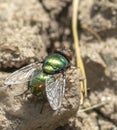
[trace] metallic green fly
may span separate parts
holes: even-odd
[[[40,94],[46,91],[47,98],[53,110],[56,110],[60,108],[64,97],[65,89],[65,85],[66,81],[64,72],[70,67],[70,61],[72,58],[71,51],[67,49],[59,50],[61,49],[56,49],[54,52],[46,57],[43,62],[36,62],[26,66],[14,72],[8,76],[4,82],[5,85],[12,85],[19,84],[23,83],[28,82],[28,90],[30,89],[32,94],[37,95],[35,96],[40,96]],[[57,78],[56,79],[55,74],[60,73],[62,74],[62,77]]]

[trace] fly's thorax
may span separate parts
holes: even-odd
[[[53,54],[52,54],[46,57],[42,68],[43,68],[43,71],[48,74],[55,74],[61,71],[62,70],[66,70],[64,69],[68,68],[69,64],[70,64],[68,59],[64,56],[60,54],[56,53],[55,53]]]
[[[32,94],[36,95],[34,96],[39,96],[41,92],[45,91],[45,83],[47,79],[48,81],[51,77],[51,76],[46,74],[42,72],[40,72],[36,73],[36,74],[32,76],[31,81],[29,83],[29,87],[31,90]]]

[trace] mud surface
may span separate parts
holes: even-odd
[[[117,0],[89,0],[91,1],[82,0],[79,7],[79,32],[81,49],[81,53],[84,63],[86,71],[89,91],[88,96],[85,100],[84,104],[81,109],[84,109],[94,105],[103,103],[103,105],[94,109],[83,112],[76,112],[76,108],[77,110],[79,105],[79,89],[77,90],[78,94],[74,94],[74,84],[72,89],[68,93],[68,98],[71,102],[71,105],[73,108],[70,113],[69,110],[67,110],[57,117],[57,111],[55,114],[50,108],[48,103],[46,103],[45,113],[39,117],[37,114],[40,108],[39,103],[36,108],[33,103],[28,103],[27,99],[22,99],[17,101],[13,99],[14,92],[10,90],[3,86],[0,87],[0,130],[8,130],[17,129],[17,126],[21,126],[19,130],[39,130],[43,129],[45,130],[48,128],[52,130],[56,128],[56,130],[117,130],[117,68]],[[8,74],[24,66],[36,61],[42,61],[47,54],[52,53],[55,47],[62,47],[70,48],[73,53],[73,59],[72,64],[75,64],[75,57],[72,33],[71,27],[72,11],[72,4],[70,0],[58,1],[60,0],[52,0],[51,2],[48,0],[27,0],[29,1],[21,0],[20,1],[14,0],[0,0],[0,72],[0,80],[4,79]],[[76,84],[79,79],[79,72],[72,72],[72,76],[70,73],[70,77]],[[39,120],[43,119],[45,121],[34,121]],[[79,87],[79,83],[75,86]],[[32,96],[30,100],[35,100],[32,98]],[[48,116],[47,120],[44,119]],[[24,122],[27,121],[27,124]],[[28,121],[30,122],[28,125]],[[63,118],[61,117],[66,116]]]

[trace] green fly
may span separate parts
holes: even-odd
[[[65,85],[66,81],[65,78],[64,73],[70,66],[70,61],[72,58],[71,51],[67,49],[59,50],[61,49],[56,49],[54,52],[46,57],[43,62],[36,62],[26,66],[14,72],[7,77],[4,82],[5,85],[14,85],[28,82],[28,90],[30,89],[32,94],[39,96],[44,92],[46,92],[47,98],[53,110],[56,110],[60,108],[64,97],[65,89]],[[55,74],[60,73],[62,74],[62,77],[57,78],[56,79]]]

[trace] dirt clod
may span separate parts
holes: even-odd
[[[85,109],[97,104],[104,103],[99,107],[82,112],[78,112],[80,98],[80,88],[79,81],[81,78],[80,70],[76,68],[72,71],[73,68],[68,70],[66,73],[67,82],[65,95],[69,101],[65,100],[63,102],[64,109],[61,112],[52,110],[47,101],[42,114],[39,113],[41,108],[42,100],[38,99],[29,92],[27,97],[14,98],[17,90],[22,91],[26,89],[26,85],[11,86],[10,88],[6,86],[2,85],[2,81],[11,73],[20,68],[36,61],[42,61],[48,54],[53,52],[54,48],[59,47],[64,48],[62,47],[70,48],[73,53],[73,59],[72,64],[75,65],[75,57],[71,25],[72,15],[72,2],[69,0],[60,1],[58,0],[54,1],[44,0],[27,0],[29,1],[21,0],[20,1],[14,0],[0,0],[0,130],[55,130],[53,129],[60,130],[116,130],[117,128],[117,80],[117,33],[117,0],[92,0],[88,1],[84,0],[80,1],[78,17],[79,15],[79,33],[81,52],[85,67],[88,83],[88,97],[86,97],[83,106],[79,109]]]

